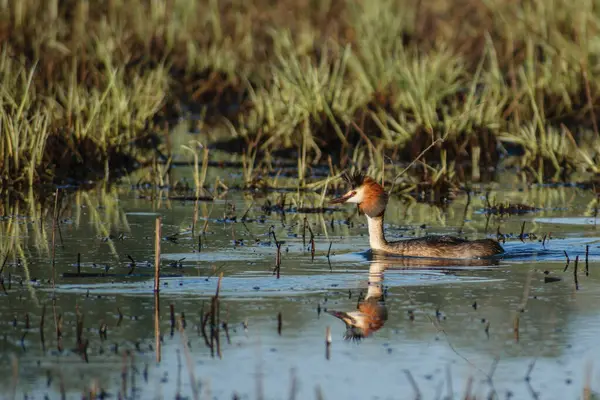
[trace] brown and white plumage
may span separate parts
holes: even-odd
[[[393,242],[388,242],[384,235],[384,215],[387,204],[388,197],[383,187],[369,177],[358,173],[351,176],[345,175],[344,179],[350,184],[351,190],[344,195],[331,201],[331,203],[356,203],[360,211],[367,216],[370,246],[374,250],[403,256],[418,257],[462,259],[488,257],[503,253],[503,249],[498,242],[491,239],[483,239],[471,241],[451,236],[430,236]]]
[[[358,302],[356,310],[348,312],[328,310],[328,313],[343,321],[346,326],[346,332],[344,336],[346,340],[360,340],[369,336],[383,327],[388,318],[387,308],[384,301],[383,280],[383,272],[385,269],[385,264],[375,262],[370,265],[366,296]]]

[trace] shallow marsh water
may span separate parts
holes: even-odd
[[[507,234],[505,258],[468,265],[440,266],[429,260],[408,260],[369,253],[365,220],[350,205],[325,214],[300,214],[292,211],[299,205],[319,206],[320,195],[288,195],[286,214],[265,212],[261,207],[267,199],[276,204],[281,193],[263,195],[230,191],[212,203],[198,203],[198,220],[192,235],[195,203],[166,200],[167,192],[133,191],[126,183],[111,190],[72,194],[61,215],[61,236],[56,249],[56,288],[48,282],[52,274],[49,247],[51,220],[39,221],[23,210],[3,217],[3,241],[17,240],[24,245],[21,262],[9,260],[4,271],[6,293],[0,302],[0,373],[0,393],[7,398],[59,398],[63,390],[69,398],[80,398],[94,387],[121,398],[192,398],[190,371],[195,375],[201,398],[310,398],[413,399],[418,391],[424,398],[463,397],[467,390],[481,398],[495,392],[498,398],[582,398],[586,386],[599,391],[600,321],[600,238],[594,218],[594,193],[573,187],[524,187],[506,177],[492,188],[489,197],[540,207],[536,213],[487,218],[483,191],[459,196],[445,209],[392,199],[386,218],[388,239],[447,232],[474,238]],[[198,328],[203,310],[207,311],[222,271],[220,321],[228,321],[230,344],[220,328],[221,358],[212,356]],[[346,325],[327,311],[356,312],[358,304],[379,297],[377,329],[361,340],[344,340]],[[160,297],[161,362],[156,362],[153,283],[154,225],[157,214],[163,218],[162,265],[164,274],[181,275],[162,278]],[[108,272],[112,277],[62,278],[64,272],[73,272],[80,252],[82,272]],[[277,247],[269,233],[271,225],[282,244],[281,278],[272,275]],[[77,313],[83,316],[83,341],[88,340],[87,361],[77,350]],[[171,330],[170,305],[177,319],[184,314],[189,353],[178,329]],[[56,297],[56,316],[62,315],[62,351],[58,351],[52,295]],[[306,216],[315,235],[315,255],[312,259],[308,230],[303,244],[303,224]],[[240,171],[211,170],[225,181]],[[325,332],[331,327],[330,358],[326,358]],[[44,304],[46,308],[43,346],[39,328]],[[585,270],[585,246],[589,244],[589,275]],[[18,232],[5,229],[9,223],[22,225]],[[518,237],[524,220],[526,237],[523,243]],[[198,232],[207,229],[198,252]],[[579,259],[576,288],[574,269],[576,255]],[[513,327],[516,314],[519,318],[518,338]],[[137,262],[130,276],[129,256]],[[571,260],[566,272],[564,250]],[[544,283],[547,277],[561,278],[555,282]],[[101,327],[106,326],[106,338],[100,336]],[[245,224],[240,218],[249,209]],[[278,334],[278,313],[282,323]]]

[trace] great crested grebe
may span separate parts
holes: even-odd
[[[417,257],[463,259],[488,257],[500,254],[504,251],[497,241],[490,239],[483,239],[471,241],[451,236],[429,236],[392,242],[386,240],[384,234],[384,215],[387,204],[388,197],[382,186],[369,177],[360,173],[356,173],[352,176],[345,174],[344,179],[351,186],[351,190],[341,197],[331,200],[331,204],[348,203],[356,203],[360,211],[366,215],[368,223],[369,241],[372,250],[409,257]]]

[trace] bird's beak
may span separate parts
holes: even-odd
[[[344,203],[348,200],[355,195],[356,195],[356,191],[351,191],[341,197],[335,198],[329,201],[330,204],[340,204]]]

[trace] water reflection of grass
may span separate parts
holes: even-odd
[[[5,196],[2,206],[2,213],[4,217],[0,223],[0,254],[5,255],[13,262],[21,261],[28,283],[30,278],[27,262],[28,259],[41,257],[47,260],[50,267],[53,208],[53,203],[47,200],[54,199],[54,195],[42,198],[36,195],[33,190],[29,190],[27,196]],[[107,243],[114,257],[119,258],[113,241],[130,231],[126,215],[119,202],[119,189],[115,187],[106,188],[102,186],[91,191],[59,192],[59,198],[56,229],[56,247],[62,246],[62,231],[68,226],[72,224],[75,230],[79,230],[82,223],[82,213],[86,213],[85,221],[92,226],[99,238]]]

